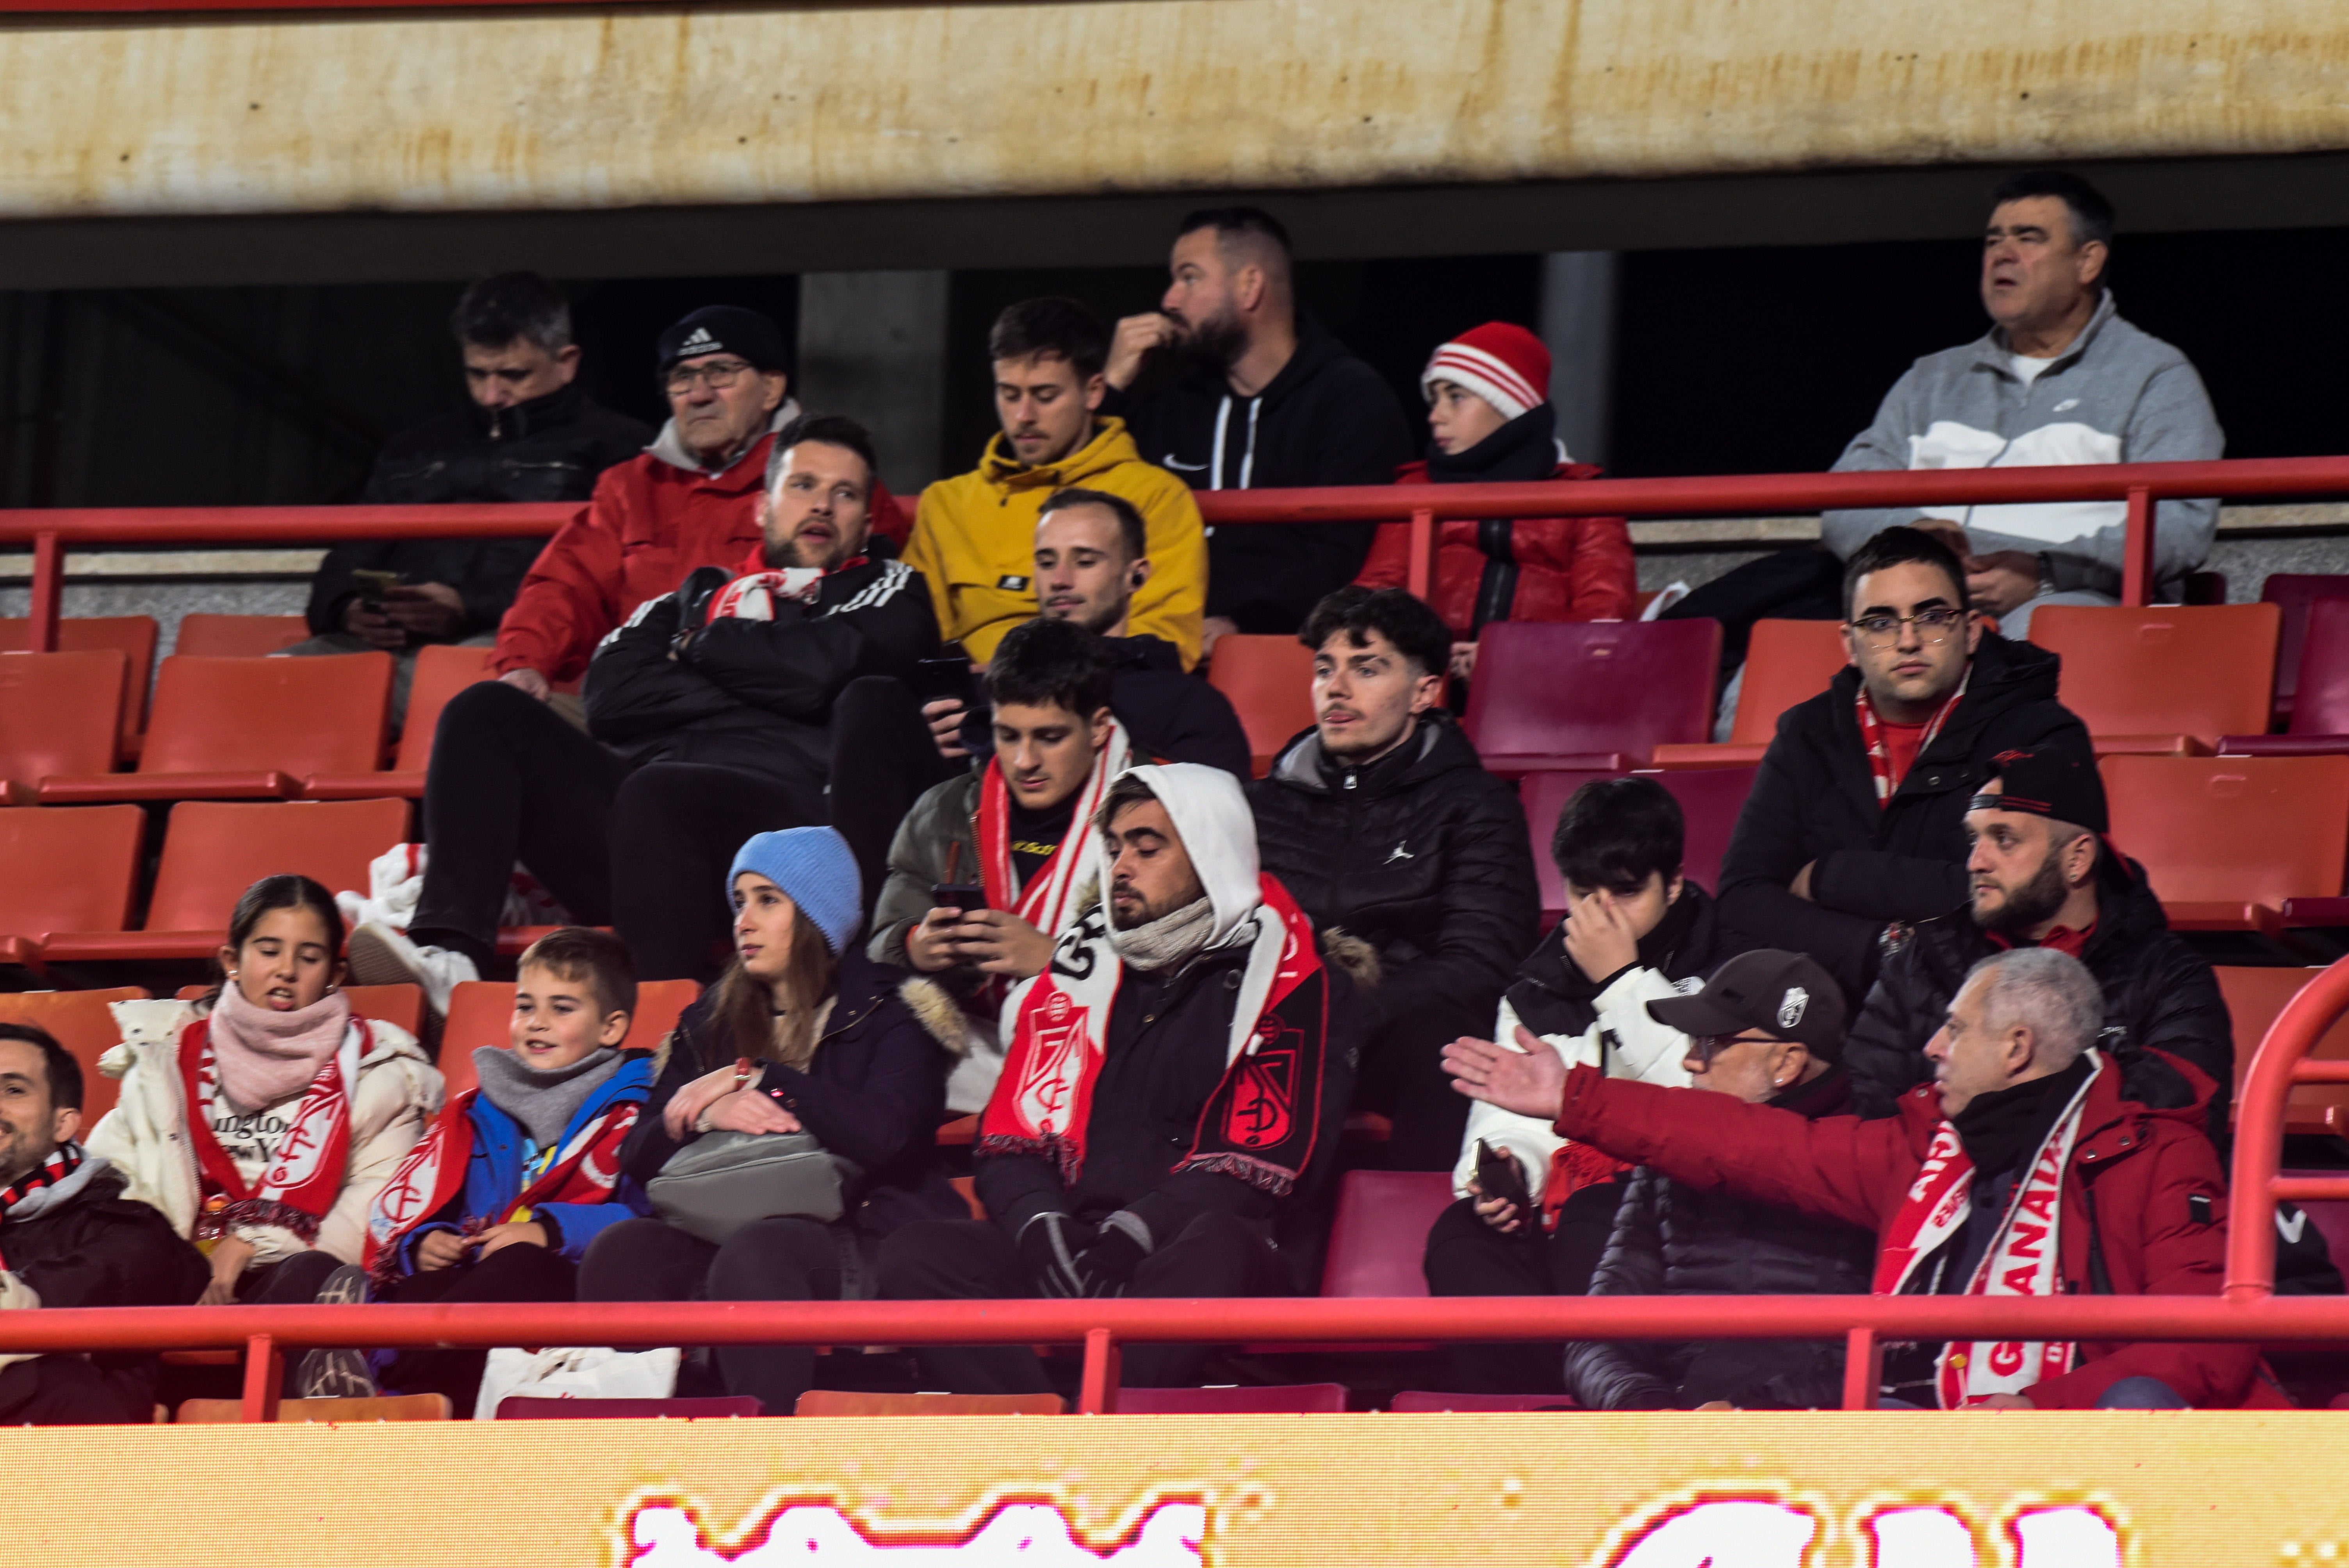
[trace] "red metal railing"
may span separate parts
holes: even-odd
[[[2122,598],[2129,605],[2148,603],[2153,586],[2152,503],[2170,499],[2310,497],[2349,494],[2349,457],[2180,463],[1535,482],[1489,485],[1368,487],[1198,492],[1202,513],[1212,526],[1344,521],[1403,521],[1413,529],[1409,587],[1424,597],[1432,582],[1437,522],[1454,518],[1619,515],[1647,517],[1783,514],[1858,508],[2106,500],[2126,502],[2129,532]],[[328,543],[361,539],[491,537],[552,533],[581,510],[573,504],[0,511],[0,544],[33,545],[32,647],[52,650],[62,588],[63,551],[68,546]]]

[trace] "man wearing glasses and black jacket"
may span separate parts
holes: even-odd
[[[1970,902],[1964,813],[1997,757],[2062,742],[2080,751],[2090,747],[2084,725],[2056,701],[2058,657],[2033,645],[2001,638],[1989,620],[1968,614],[1961,562],[1938,538],[1899,526],[1878,533],[1850,557],[1845,579],[1847,666],[1823,693],[1783,714],[1723,862],[1719,903],[1723,921],[1813,955],[1840,982],[1856,1006],[1866,995],[1884,954],[1906,944],[1914,923],[1947,915]]]

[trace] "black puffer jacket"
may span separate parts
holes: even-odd
[[[1378,950],[1381,978],[1368,995],[1370,1052],[1397,1030],[1444,1030],[1445,1020],[1464,1016],[1472,1028],[1488,1027],[1516,959],[1531,948],[1537,932],[1539,900],[1525,816],[1511,785],[1484,771],[1475,749],[1447,714],[1433,710],[1400,749],[1360,770],[1330,768],[1316,732],[1309,730],[1288,745],[1265,779],[1248,786],[1264,870],[1278,879],[1319,928],[1339,927]]]
[[[512,407],[493,410],[470,406],[391,437],[379,455],[360,502],[370,505],[585,501],[603,469],[638,455],[652,439],[653,431],[638,420],[601,407],[574,385]],[[327,553],[314,582],[306,617],[314,634],[340,631],[346,605],[357,591],[349,573],[357,569],[397,571],[410,583],[441,583],[460,591],[467,612],[459,637],[493,631],[546,540],[530,538],[370,541],[339,545]]]
[[[894,967],[874,963],[853,946],[841,954],[833,1008],[812,1060],[804,1071],[770,1062],[761,1068],[757,1086],[776,1095],[825,1149],[855,1163],[864,1174],[849,1195],[851,1218],[858,1231],[876,1239],[914,1220],[968,1219],[968,1210],[949,1184],[937,1159],[935,1131],[944,1117],[946,1077],[963,1039],[960,1011],[935,985]],[[712,1016],[715,989],[686,1010],[671,1039],[644,1113],[621,1150],[622,1171],[637,1183],[648,1182],[683,1145],[667,1136],[661,1113],[680,1087],[739,1058],[740,1053]]]
[[[2033,749],[2062,735],[2085,751],[2089,743],[2084,725],[2055,700],[2059,661],[2054,654],[1988,633],[1975,653],[1967,693],[1930,745],[1923,748],[1889,802],[1879,806],[1855,713],[1860,674],[1850,665],[1837,674],[1828,690],[1784,713],[1723,858],[1719,895],[1723,918],[1738,930],[1766,934],[1775,945],[1809,954],[1834,974],[1855,1001],[1865,996],[1878,966],[1878,934],[1889,922],[1918,922],[1946,915],[1969,899],[1962,816],[1992,757],[2011,749]],[[1813,864],[1811,902],[1794,896],[1790,885],[1805,865]]]
[[[1815,1220],[1795,1211],[1693,1190],[1643,1166],[1635,1171],[1616,1214],[1615,1228],[1589,1287],[1591,1295],[1868,1294],[1877,1241],[1868,1232]],[[1568,1389],[1586,1407],[1601,1410],[1687,1408],[1716,1399],[1756,1408],[1834,1408],[1840,1400],[1842,1351],[1834,1343],[1733,1341],[1683,1343],[1581,1342],[1568,1345],[1565,1364]],[[1848,1082],[1840,1068],[1770,1101],[1815,1119],[1848,1111]]]
[[[2141,867],[2102,844],[2097,864],[2098,918],[2081,955],[2106,995],[2107,1033],[2102,1045],[2121,1066],[2124,1096],[2156,1109],[2178,1109],[2211,1097],[2213,1138],[2222,1133],[2234,1067],[2230,1016],[2211,968],[2172,933]],[[1901,1094],[1931,1076],[1923,1051],[1972,964],[2000,950],[1963,910],[1919,925],[1910,944],[1888,961],[1848,1036],[1844,1057],[1852,1075],[1854,1107],[1862,1117],[1890,1117]],[[2209,1076],[2217,1091],[2189,1085],[2176,1068],[2148,1048],[2188,1061]]]

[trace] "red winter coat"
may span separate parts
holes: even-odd
[[[489,665],[498,674],[527,665],[559,684],[582,676],[598,643],[646,601],[675,591],[692,571],[708,564],[733,569],[761,540],[755,515],[772,437],[769,435],[718,476],[685,469],[649,450],[604,471],[584,512],[557,532],[540,553],[502,619]],[[872,531],[902,543],[909,529],[893,496],[876,480],[870,507]]]
[[[1584,621],[1630,618],[1635,612],[1637,573],[1626,521],[1620,517],[1516,519],[1508,532],[1508,548],[1519,570],[1506,615],[1490,618],[1522,621]],[[1451,520],[1441,524],[1433,607],[1458,640],[1470,640],[1488,554],[1481,542],[1487,523],[1474,520]],[[1371,587],[1405,586],[1409,566],[1409,524],[1381,524],[1357,583]],[[1562,463],[1551,477],[1568,480],[1598,479],[1602,470],[1591,465]],[[1427,464],[1420,460],[1397,469],[1398,485],[1425,485]]]
[[[1837,1117],[1813,1119],[1717,1092],[1653,1086],[1577,1067],[1568,1075],[1557,1131],[1707,1192],[1727,1192],[1881,1233],[1897,1216],[1942,1117],[1934,1086],[1922,1085],[1901,1097],[1896,1116],[1881,1119]],[[2203,1132],[2204,1105],[2157,1111],[2121,1098],[2118,1074],[2108,1060],[2091,1084],[2063,1188],[2060,1231],[2063,1289],[2091,1293],[2090,1241],[2099,1236],[2111,1295],[2218,1295],[2224,1276],[2227,1187],[2216,1151]],[[2074,1370],[2023,1391],[2042,1408],[2091,1408],[2110,1385],[2135,1375],[2158,1377],[2199,1408],[2283,1404],[2257,1372],[2256,1347],[2235,1343],[2080,1343]],[[2207,1093],[2209,1080],[2173,1057],[2178,1071]],[[2200,1222],[2189,1201],[2208,1197],[2211,1219]],[[2094,1222],[2087,1202],[2088,1178],[2094,1178]]]

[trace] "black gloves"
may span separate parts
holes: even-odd
[[[1086,1288],[1086,1280],[1066,1234],[1075,1224],[1070,1216],[1057,1212],[1035,1215],[1020,1231],[1016,1243],[1019,1257],[1040,1294],[1050,1298],[1076,1298],[1093,1294]]]
[[[1087,1278],[1090,1287],[1088,1294],[1101,1295],[1122,1294],[1139,1264],[1149,1254],[1127,1232],[1105,1225],[1077,1258],[1078,1267]]]
[[[1040,1294],[1049,1297],[1071,1298],[1122,1295],[1139,1264],[1152,1251],[1148,1229],[1139,1218],[1122,1210],[1105,1220],[1090,1238],[1083,1237],[1079,1222],[1064,1213],[1046,1212],[1028,1222],[1016,1242],[1019,1256]]]

